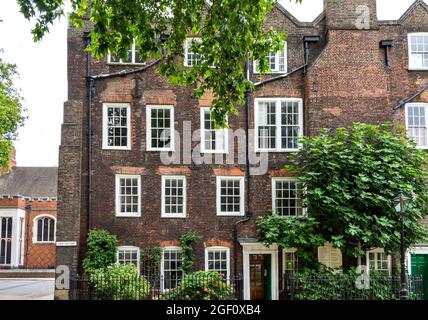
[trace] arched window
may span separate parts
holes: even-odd
[[[35,233],[35,237],[34,238],[35,242],[55,242],[56,226],[56,222],[54,218],[50,216],[43,216],[35,218],[35,222],[34,229]]]

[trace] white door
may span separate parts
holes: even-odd
[[[12,217],[0,217],[0,265],[4,265],[8,266],[11,265],[12,249]]]

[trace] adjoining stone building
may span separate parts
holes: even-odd
[[[248,190],[245,161],[239,161],[246,116],[244,106],[239,107],[239,116],[229,115],[230,132],[213,130],[208,111],[211,101],[210,95],[199,100],[193,99],[191,89],[172,85],[155,72],[157,61],[141,63],[133,48],[128,61],[118,61],[113,56],[100,61],[92,60],[84,51],[86,43],[85,31],[71,27],[68,31],[68,100],[65,104],[58,176],[58,241],[69,241],[69,246],[57,247],[57,264],[70,266],[72,272],[80,272],[88,227],[105,229],[118,236],[121,245],[118,256],[139,264],[140,249],[163,246],[161,273],[166,278],[179,271],[180,251],[178,238],[186,231],[195,231],[203,237],[195,247],[197,269],[222,270],[231,275],[236,267],[238,272],[243,274],[244,298],[278,298],[282,274],[297,265],[293,249],[267,248],[257,242],[255,220],[273,208],[283,215],[292,217],[304,214],[296,181],[283,168],[289,152],[298,149],[297,138],[302,135],[314,136],[323,128],[335,128],[356,122],[377,123],[388,121],[406,126],[421,148],[428,148],[428,136],[426,111],[428,107],[428,6],[424,1],[417,0],[398,21],[378,21],[375,0],[325,0],[323,13],[312,22],[300,22],[278,4],[265,23],[289,34],[284,50],[269,56],[272,72],[264,75],[258,73],[256,64],[251,64],[251,78],[255,85],[255,91],[251,93],[250,128],[255,130],[254,142],[251,146],[254,173]],[[367,253],[367,264],[372,268],[391,272],[391,259],[380,249]],[[321,259],[341,263],[341,257],[327,245],[321,252]],[[196,155],[213,156],[212,162],[201,163],[195,155],[189,163],[187,157],[193,149]],[[192,66],[196,58],[185,45],[185,66]],[[427,256],[428,248],[421,245],[415,252]],[[195,129],[202,129],[190,143],[186,143]],[[241,223],[250,210],[250,220]]]
[[[17,167],[13,166],[10,170],[0,176],[0,277],[34,276],[37,271],[36,277],[48,275],[52,277],[56,266],[56,228],[57,206],[57,167]]]

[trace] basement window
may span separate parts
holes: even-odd
[[[245,212],[244,209],[244,177],[217,177],[217,216],[243,216]]]
[[[118,150],[131,150],[130,141],[130,104],[103,104],[103,149]]]
[[[133,45],[131,49],[129,50],[128,51],[126,59],[124,60],[119,59],[116,55],[112,54],[108,54],[108,56],[107,60],[108,64],[124,64],[124,65],[128,64],[132,64],[141,65],[146,64],[141,60],[137,50],[136,47],[135,40]]]
[[[408,35],[409,51],[409,70],[428,70],[428,33],[412,33]]]
[[[173,106],[157,105],[151,105],[147,107],[146,112],[147,134],[147,151],[174,151],[174,110]]]
[[[286,217],[302,217],[305,213],[305,208],[303,208],[302,197],[302,191],[301,185],[296,179],[292,178],[272,178],[272,208],[274,212],[281,216]]]
[[[162,217],[167,218],[186,218],[186,176],[162,176]]]
[[[284,45],[284,49],[277,52],[273,52],[269,53],[266,57],[270,70],[271,71],[267,73],[287,73],[287,42],[285,42]],[[259,65],[258,61],[254,61],[253,66],[253,71],[256,75],[260,73],[258,66]]]
[[[227,136],[228,130],[226,129],[215,129],[214,122],[212,118],[210,108],[201,108],[201,153],[227,153],[228,135]]]
[[[141,217],[141,177],[137,175],[116,175],[116,216],[121,217]]]
[[[409,137],[413,138],[418,148],[424,149],[428,148],[428,141],[427,118],[427,110],[428,104],[424,103],[410,103],[405,105],[406,113],[406,123],[407,133]]]
[[[255,142],[256,152],[293,152],[299,150],[300,145],[298,140],[303,134],[303,103],[302,99],[288,98],[261,98],[255,100]]]

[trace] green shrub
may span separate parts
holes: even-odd
[[[221,274],[217,272],[212,272],[198,271],[184,275],[183,278],[177,288],[173,289],[162,297],[163,300],[233,300],[235,299],[233,287],[224,280]]]
[[[299,300],[395,300],[399,298],[399,282],[397,278],[392,278],[387,274],[380,272],[371,271],[369,286],[367,289],[359,289],[356,285],[356,280],[358,276],[353,270],[346,273],[339,273],[333,274],[329,272],[308,272],[293,275],[294,279],[294,299]]]
[[[149,283],[145,278],[140,276],[136,266],[132,264],[124,265],[116,263],[106,268],[94,270],[89,276],[89,280],[97,299],[106,300],[137,300],[145,297],[149,293],[150,287]]]
[[[116,262],[116,256],[118,241],[115,235],[111,235],[108,231],[102,230],[91,230],[88,235],[87,242],[87,251],[86,256],[83,261],[83,266],[85,274],[90,274],[94,272],[98,269],[106,268]]]

